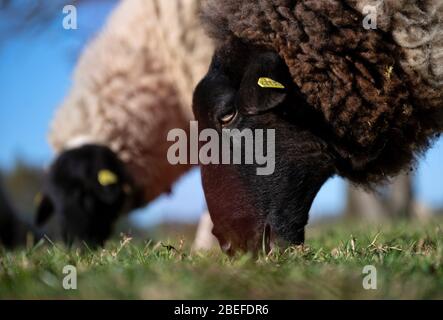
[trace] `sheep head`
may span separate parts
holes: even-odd
[[[46,223],[54,214],[61,228],[62,237],[69,245],[77,240],[85,242],[91,246],[103,245],[106,239],[110,236],[114,224],[121,213],[137,206],[138,198],[136,189],[126,171],[124,165],[109,148],[97,145],[86,145],[62,152],[54,162],[50,168],[46,178],[45,190],[38,201],[36,224],[40,226]]]
[[[263,242],[263,238],[283,239],[293,244],[301,244],[304,240],[304,228],[308,220],[308,214],[313,200],[322,185],[334,172],[334,158],[322,136],[326,134],[319,124],[319,114],[308,107],[304,99],[295,87],[285,63],[276,53],[262,48],[231,44],[218,50],[214,56],[209,72],[197,87],[194,96],[194,111],[201,130],[209,128],[217,130],[221,136],[223,129],[237,129],[241,132],[245,129],[275,129],[275,167],[273,173],[266,175],[257,175],[258,164],[247,165],[225,164],[202,165],[202,179],[209,210],[214,223],[213,233],[218,239],[223,250],[231,254],[237,250],[256,251],[264,245],[269,249],[269,241]],[[273,80],[276,85],[264,86],[259,81],[264,78]]]

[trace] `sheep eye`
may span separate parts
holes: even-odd
[[[233,109],[228,113],[221,117],[219,120],[222,126],[224,127],[228,125],[233,122],[237,115],[237,110]]]

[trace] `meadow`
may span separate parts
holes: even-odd
[[[189,242],[178,235],[162,242],[137,240],[122,236],[108,243],[104,249],[92,250],[86,246],[69,249],[61,245],[45,240],[32,247],[11,252],[0,248],[0,298],[37,299],[443,299],[443,227],[441,218],[426,222],[394,222],[375,225],[347,222],[334,222],[318,224],[307,229],[307,245],[255,256],[241,254],[231,259],[216,250],[205,253],[191,253]],[[76,267],[78,279],[76,290],[64,290],[63,285],[63,268],[68,264]],[[368,265],[374,266],[376,271],[376,289],[365,290],[363,268]]]

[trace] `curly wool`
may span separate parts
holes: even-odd
[[[391,32],[396,43],[403,48],[404,56],[400,58],[400,62],[407,72],[417,71],[425,80],[429,81],[433,86],[443,86],[443,1],[439,0],[428,0],[424,1],[406,0],[348,0],[348,2],[360,12],[364,13],[364,9],[369,6],[376,8],[377,18],[377,27],[386,32]]]
[[[191,102],[193,89],[207,70],[213,50],[212,44],[200,26],[197,17],[200,4],[200,0],[124,0],[115,10],[101,33],[86,49],[81,58],[76,69],[72,89],[55,116],[50,133],[50,141],[57,152],[80,143],[96,143],[108,146],[125,162],[136,183],[144,192],[146,202],[169,190],[174,181],[190,167],[186,166],[173,166],[168,163],[166,155],[168,147],[167,134],[171,128],[187,128],[192,117]]]
[[[203,7],[202,20],[209,35],[221,45],[234,39],[275,50],[285,61],[294,80],[310,105],[321,113],[331,132],[330,144],[343,162],[339,173],[358,183],[370,185],[390,177],[414,163],[415,157],[427,149],[432,141],[443,129],[443,55],[442,51],[443,25],[442,4],[440,0],[420,0],[385,1],[379,15],[380,28],[376,30],[363,29],[363,7],[374,2],[369,0],[260,0],[256,1],[208,0]]]

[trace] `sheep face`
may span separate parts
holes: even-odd
[[[114,224],[118,217],[125,209],[132,206],[134,198],[133,186],[125,170],[124,165],[111,150],[103,146],[88,145],[63,152],[56,160],[51,167],[47,177],[46,188],[37,210],[37,224],[42,226],[54,213],[60,225],[63,238],[69,245],[76,240],[83,241],[92,246],[103,245],[105,240],[110,236]]]
[[[209,72],[196,88],[193,106],[196,118],[199,122],[199,129],[212,128],[221,133],[223,128],[250,129],[275,129],[275,171],[269,175],[257,175],[257,165],[211,164],[202,166],[202,179],[209,210],[214,223],[213,233],[218,239],[223,250],[228,253],[238,251],[255,251],[262,248],[269,249],[270,240],[282,239],[292,244],[301,244],[304,240],[304,228],[308,220],[308,214],[313,200],[322,185],[333,173],[333,158],[328,151],[326,143],[320,137],[323,132],[317,114],[307,107],[302,96],[297,91],[285,64],[276,53],[260,48],[238,44],[230,44],[216,51]],[[274,80],[270,87],[258,85],[258,80],[263,77]]]

